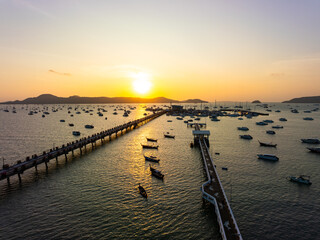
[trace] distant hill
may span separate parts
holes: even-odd
[[[28,98],[24,100],[20,101],[19,100],[6,102],[2,102],[1,104],[86,104],[119,103],[206,103],[208,102],[198,99],[190,99],[183,101],[174,100],[163,97],[151,98],[145,98],[123,97],[111,97],[113,98],[105,97],[83,97],[77,96],[63,97],[59,97],[49,94],[43,94],[39,96],[32,98]]]
[[[294,98],[290,100],[282,102],[285,103],[320,103],[320,96],[312,96],[310,97],[306,97]]]
[[[254,100],[254,101],[251,102],[253,103],[260,103],[262,102],[258,100]]]

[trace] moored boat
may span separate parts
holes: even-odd
[[[144,148],[153,149],[158,149],[159,146],[157,145],[150,145],[146,144],[142,144],[140,145]]]
[[[318,139],[301,139],[302,143],[317,144],[319,144],[320,142],[320,140]]]
[[[162,172],[154,168],[150,165],[149,164],[152,175],[160,179],[163,179],[164,175],[161,173]]]
[[[151,138],[146,137],[147,141],[153,142],[157,142],[157,139]]]
[[[306,148],[309,149],[311,152],[320,153],[320,148]]]
[[[155,162],[159,163],[158,162],[161,160],[155,156],[150,155],[148,156],[144,155],[145,160]]]
[[[278,144],[266,143],[265,143],[258,141],[260,145],[260,146],[271,147],[276,147],[277,145]]]
[[[78,131],[74,131],[71,133],[75,136],[80,136],[80,132]]]
[[[140,182],[138,188],[138,189],[141,195],[145,198],[149,197],[147,196],[147,192],[145,190],[140,184]]]
[[[93,129],[95,127],[92,125],[85,125],[85,128],[89,129]]]
[[[240,135],[239,134],[240,138],[250,140],[254,138],[250,135]]]
[[[266,133],[269,134],[274,135],[275,133],[275,131],[271,130],[267,130]]]
[[[169,138],[175,138],[175,136],[170,134],[169,132],[165,133],[164,132],[164,137]]]
[[[310,176],[302,175],[298,176],[300,177],[290,176],[289,175],[288,179],[293,182],[301,183],[303,184],[310,185],[313,183],[310,180]]]
[[[246,127],[239,127],[236,129],[243,131],[248,131],[250,129]]]
[[[276,126],[272,126],[272,128],[277,129],[282,129],[283,127],[284,126],[277,125]]]
[[[279,159],[277,156],[269,154],[257,154],[258,158],[260,159],[274,161],[278,161]]]

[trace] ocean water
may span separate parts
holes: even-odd
[[[37,173],[33,168],[24,172],[20,185],[17,177],[12,177],[10,186],[6,181],[0,181],[0,239],[211,239],[220,239],[214,208],[202,201],[200,187],[206,180],[205,174],[199,149],[188,147],[193,140],[192,131],[183,121],[176,120],[175,116],[162,116],[109,142],[99,145],[93,152],[88,144],[87,153],[81,156],[76,152],[74,157],[68,156],[68,160],[61,156],[57,161],[51,160],[48,171],[40,165]],[[272,104],[270,115],[241,120],[229,117],[221,117],[221,122],[213,122],[208,118],[201,118],[200,122],[205,122],[210,133],[210,149],[223,185],[230,202],[239,227],[244,239],[319,239],[320,191],[320,180],[319,173],[320,155],[309,152],[306,148],[314,145],[300,143],[300,138],[320,138],[320,112],[303,113],[320,106],[309,104]],[[123,117],[121,110],[117,116],[112,114],[116,106],[127,107],[123,105],[80,105],[79,110],[82,114],[75,114],[74,105],[54,105],[59,111],[51,112],[52,105],[16,105],[16,113],[12,113],[12,106],[1,105],[0,109],[9,109],[9,112],[0,111],[0,157],[5,157],[5,163],[12,164],[28,156],[77,139],[71,132],[75,130],[80,131],[83,137],[143,116],[144,110],[143,105],[131,105],[136,107],[128,117]],[[301,185],[288,181],[286,177],[301,174],[310,175],[313,184],[309,186]],[[140,144],[146,142],[145,137],[158,138],[159,150],[143,150]],[[163,182],[150,175],[149,163],[166,174]],[[256,159],[259,153],[276,155],[281,159],[277,162],[269,162]],[[32,109],[42,109],[47,106],[50,114],[43,118],[41,113],[30,116],[26,114]],[[146,162],[143,153],[155,154],[161,159],[159,164]],[[142,198],[137,189],[139,182],[148,192],[148,200]],[[258,141],[278,143],[278,148],[259,147]],[[283,125],[284,129],[275,129],[276,135],[268,135],[265,131],[271,129],[271,125]],[[270,119],[275,121],[267,126],[257,126],[255,122]],[[244,140],[239,138],[239,134],[251,134],[254,140]],[[163,132],[173,132],[175,139],[163,138]],[[99,106],[107,110],[102,118],[97,115]],[[237,127],[245,126],[249,128],[248,132],[237,131]],[[264,108],[252,105],[252,110],[265,112]],[[299,114],[291,113],[290,106],[299,109]],[[81,108],[92,109],[93,115],[83,112]],[[84,124],[93,124],[95,129],[85,129]],[[72,107],[73,118],[67,113],[68,107]],[[302,117],[313,117],[314,121],[305,121]],[[288,118],[288,122],[279,122],[280,117]],[[75,127],[69,127],[67,123],[74,123]],[[228,171],[221,170],[222,167],[228,167]],[[232,107],[234,103],[223,103]]]

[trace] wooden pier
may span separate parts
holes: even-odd
[[[3,167],[0,171],[0,180],[8,179],[7,180],[10,184],[10,177],[14,175],[18,175],[19,180],[21,183],[21,174],[26,170],[35,167],[36,171],[39,164],[45,163],[46,169],[48,169],[48,162],[53,159],[58,160],[58,157],[64,155],[67,161],[67,154],[71,152],[74,154],[74,151],[78,149],[80,150],[80,155],[82,155],[83,150],[88,144],[92,144],[92,150],[96,144],[99,139],[102,143],[108,137],[110,141],[113,134],[117,136],[118,132],[122,133],[135,128],[164,114],[169,110],[163,110],[158,112],[157,112],[150,115],[112,128],[75,141],[64,144],[60,147],[53,148],[48,151],[44,151],[39,157],[35,153],[32,157],[28,157],[23,161],[19,161],[14,165],[11,166],[5,165]]]
[[[203,198],[214,205],[217,218],[219,224],[220,232],[221,236],[223,240],[242,240],[242,237],[231,208],[224,190],[214,164],[208,148],[208,138],[209,134],[208,131],[200,131],[200,127],[196,123],[194,132],[195,134],[195,139],[200,147],[203,161],[205,166],[208,181],[202,185],[201,189]],[[202,135],[201,132],[205,132]]]

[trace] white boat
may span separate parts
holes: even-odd
[[[257,154],[258,158],[260,159],[274,161],[278,161],[279,159],[277,156],[269,154]]]

